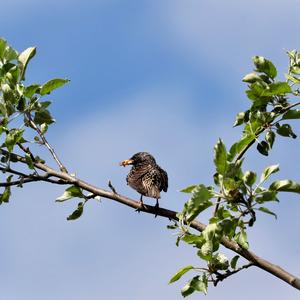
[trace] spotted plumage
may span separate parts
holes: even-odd
[[[146,152],[140,152],[133,155],[130,159],[123,161],[119,164],[123,166],[129,165],[133,165],[126,179],[127,180],[127,184],[141,194],[141,203],[143,206],[142,197],[145,196],[157,199],[156,204],[158,208],[158,199],[160,199],[160,192],[162,191],[167,192],[168,188],[168,176],[166,172],[159,166],[157,164],[153,156]]]

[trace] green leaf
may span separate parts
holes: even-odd
[[[290,74],[285,74],[286,79],[290,80],[291,81],[296,84],[300,84],[300,79],[294,76],[288,75]]]
[[[237,114],[236,117],[235,124],[234,122],[233,127],[239,126],[240,125],[244,123],[245,116],[245,112],[241,112]]]
[[[4,191],[1,195],[0,193],[0,204],[4,203],[8,203],[9,201],[9,199],[11,195],[11,191],[10,186],[6,186],[8,187],[5,187]],[[14,175],[10,175],[6,178],[6,182],[9,183],[10,183],[13,176]]]
[[[18,56],[18,54],[16,50],[15,50],[7,44],[6,40],[5,40],[1,38],[0,41],[0,58],[5,62],[13,60],[17,58]]]
[[[258,72],[260,72],[264,73],[273,79],[277,76],[277,72],[276,68],[271,61],[261,56],[255,56],[252,58],[255,66]]]
[[[17,99],[17,98],[14,91],[7,83],[3,83],[2,85],[1,83],[2,94],[3,94],[2,96],[4,100],[5,103],[6,101],[6,107],[9,112],[10,110],[9,114],[12,114],[15,110],[13,106],[13,105]],[[10,107],[7,106],[10,105]]]
[[[276,135],[275,134],[272,130],[269,130],[266,134],[265,139],[269,146],[269,148],[270,150],[273,146],[275,139]]]
[[[6,136],[5,145],[10,153],[13,149],[16,144],[22,140],[24,130],[16,129],[12,129]]]
[[[189,186],[181,190],[180,191],[180,192],[187,193],[192,193],[193,191],[197,186],[198,185],[193,185]]]
[[[43,123],[43,125],[42,123],[40,127],[42,134],[45,134],[47,132],[48,128],[48,127],[47,123]]]
[[[216,270],[227,270],[229,266],[229,262],[227,257],[223,254],[219,253],[218,254],[214,256],[212,262],[210,263],[212,268]]]
[[[75,220],[79,218],[79,216],[80,218],[83,212],[84,205],[81,201],[79,204],[78,202],[78,206],[77,208],[72,214],[67,217],[67,220]]]
[[[177,271],[170,280],[169,283],[170,284],[179,280],[183,275],[195,267],[192,266],[190,265],[188,266],[187,266]]]
[[[21,96],[23,97],[20,97],[17,107],[17,110],[21,112],[24,112],[26,105],[26,101],[25,97]]]
[[[25,88],[24,95],[25,96],[29,98],[31,98],[34,94],[38,92],[40,88],[40,85],[38,84],[34,84],[30,85]]]
[[[0,58],[3,59],[4,57],[4,55],[7,44],[6,40],[5,40],[1,38],[0,39]]]
[[[213,239],[216,235],[220,234],[222,230],[219,224],[215,223],[211,223],[206,226],[202,233],[202,235],[206,241],[209,241]]]
[[[265,202],[274,201],[278,201],[276,197],[277,195],[277,191],[274,191],[266,190],[261,192],[256,196],[255,201],[260,204]]]
[[[185,203],[183,210],[183,214],[186,218],[187,222],[190,222],[198,216],[200,212],[201,212],[212,205],[212,202],[208,200],[213,196],[212,192],[207,189],[204,185],[197,185],[199,186],[195,187],[192,193],[192,197]]]
[[[30,47],[25,50],[19,55],[18,60],[21,64],[21,75],[20,79],[23,80],[24,78],[25,73],[28,63],[29,62],[31,58],[33,58],[36,53],[36,47]]]
[[[34,169],[34,165],[32,160],[29,154],[27,152],[25,155],[26,162],[29,168],[30,169]]]
[[[193,244],[198,248],[202,246],[205,241],[202,235],[195,235],[191,234],[187,234],[185,235],[180,239],[183,241],[187,243],[188,244]]]
[[[54,90],[62,86],[70,81],[71,80],[57,78],[49,81],[43,85],[41,86],[40,95],[43,95],[41,96],[48,94]]]
[[[262,96],[267,96],[280,95],[284,95],[288,93],[292,93],[292,90],[290,86],[287,82],[278,82],[270,84],[267,88],[266,88],[262,94]]]
[[[293,131],[290,125],[288,124],[284,124],[282,125],[278,125],[277,130],[276,129],[277,134],[278,134],[285,137],[290,137],[295,138],[297,137],[295,133]]]
[[[296,110],[290,110],[285,113],[282,117],[282,119],[300,119],[300,110],[298,109],[294,109]]]
[[[276,219],[277,219],[277,215],[273,212],[268,209],[269,208],[263,207],[259,207],[259,209],[258,210],[263,212],[274,216],[275,218]]]
[[[62,196],[58,197],[56,200],[56,202],[62,202],[70,199],[75,197],[79,198],[83,198],[84,196],[81,189],[79,187],[75,186],[71,186],[66,189]]]
[[[8,203],[9,201],[9,199],[11,195],[10,187],[6,187],[3,193],[1,194],[0,195],[0,204],[3,203]]]
[[[5,77],[8,81],[11,86],[14,87],[17,85],[17,87],[17,91],[18,89],[19,94],[22,94],[21,87],[16,84],[18,83],[20,71],[20,69],[18,69],[16,65],[10,63],[6,63],[2,68],[4,69],[8,65],[12,66],[11,67],[8,72],[7,70],[5,76]]]
[[[174,230],[174,229],[178,229],[178,226],[173,224],[171,225],[167,225],[167,229]]]
[[[236,269],[237,262],[240,257],[241,256],[238,255],[234,256],[231,260],[230,265],[232,269]]]
[[[265,141],[263,141],[257,144],[257,150],[263,155],[268,156],[269,146]]]
[[[35,156],[34,159],[35,162],[38,162],[42,164],[45,164],[45,160],[39,157],[40,156]]]
[[[236,234],[235,239],[236,241],[242,248],[247,249],[249,248],[249,245],[247,239],[247,234],[245,230],[241,229],[241,231]]]
[[[199,250],[197,254],[204,260],[210,261],[213,251],[213,242],[212,240],[208,240],[202,245],[200,250]]]
[[[262,182],[268,179],[270,175],[271,175],[279,171],[279,164],[275,165],[272,165],[264,169],[261,176],[260,182]]]
[[[194,294],[195,289],[191,286],[191,282],[189,282],[181,289],[181,293],[183,297],[186,297],[192,294],[193,292]]]
[[[251,171],[246,171],[243,177],[243,180],[246,185],[251,186],[255,183],[256,179],[256,175],[257,176],[255,172]]]
[[[248,134],[244,136],[243,136],[240,140],[232,145],[229,151],[229,153],[227,159],[230,161],[232,161],[236,155],[240,153],[249,144],[255,139],[255,135],[253,134]]]
[[[207,278],[203,273],[202,278],[200,276],[196,276],[192,279],[182,288],[181,293],[183,297],[186,297],[190,295],[194,292],[197,291],[202,292],[205,294],[207,294],[207,290],[208,282]]]
[[[252,104],[256,106],[267,105],[269,101],[270,103],[271,97],[272,96],[267,96],[267,94],[264,94],[266,91],[267,84],[258,82],[255,82],[248,87],[251,89],[247,90],[246,91],[247,97],[255,103]]]
[[[297,75],[300,75],[300,67],[298,66],[294,66],[296,65],[292,66],[290,69],[290,72]]]
[[[221,220],[228,218],[231,218],[232,216],[229,210],[227,210],[223,207],[221,205],[217,211],[217,215],[218,219],[222,219]]]
[[[39,125],[44,124],[51,124],[56,121],[55,120],[54,117],[53,119],[49,111],[45,109],[42,109],[38,111],[35,114],[34,118],[34,122]]]
[[[216,168],[217,172],[222,175],[224,175],[226,171],[227,167],[227,153],[226,148],[222,140],[220,138],[217,143],[214,147],[214,161]]]
[[[254,72],[253,72],[251,73],[250,73],[244,76],[242,80],[243,82],[252,83],[259,81],[263,81],[262,80],[258,74]]]
[[[270,190],[286,192],[290,192],[299,193],[300,195],[300,184],[296,183],[295,181],[289,180],[277,180],[272,183],[269,188]]]

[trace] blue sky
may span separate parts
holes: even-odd
[[[51,95],[53,113],[58,122],[50,129],[49,139],[69,169],[83,179],[105,189],[110,178],[119,192],[134,198],[139,196],[126,186],[125,179],[128,169],[118,167],[118,162],[139,151],[149,150],[169,173],[170,183],[169,192],[162,197],[161,206],[180,211],[186,198],[177,191],[192,183],[210,184],[213,172],[212,147],[220,136],[228,146],[239,137],[240,131],[232,126],[236,113],[247,108],[248,102],[244,94],[245,86],[241,81],[242,77],[252,70],[251,56],[264,55],[274,61],[282,75],[288,63],[283,49],[300,49],[300,42],[297,37],[299,1],[277,1],[197,1],[193,0],[139,1],[67,1],[12,0],[2,4],[0,23],[2,30],[1,35],[20,51],[30,46],[38,46],[38,52],[28,69],[27,82],[43,82],[54,77],[65,77],[71,79],[70,84]],[[177,249],[173,233],[166,229],[168,221],[141,214],[105,199],[100,203],[90,203],[80,220],[68,223],[65,218],[76,205],[76,200],[63,204],[54,203],[54,199],[62,193],[63,187],[33,184],[15,192],[9,205],[0,207],[0,230],[1,294],[4,300],[127,299],[181,299],[180,288],[185,282],[184,278],[178,284],[166,285],[170,277],[180,267],[190,264],[200,265],[193,250],[183,245]],[[300,205],[299,197],[283,195],[280,203],[271,207],[280,215],[278,220],[263,215],[249,234],[251,248],[260,255],[298,275],[300,246],[296,234],[300,225],[298,214]],[[299,292],[264,272],[254,268],[225,281],[217,288],[210,288],[207,299],[225,298],[238,299],[266,298],[295,300]],[[282,172],[277,176],[300,181],[297,163],[299,141],[281,139],[267,160],[252,150],[245,166],[260,172],[266,165],[280,163]],[[196,294],[189,299],[197,299],[204,296]],[[199,220],[205,221],[208,216],[204,214]],[[299,125],[294,128],[299,136]],[[146,203],[155,203],[149,198]]]

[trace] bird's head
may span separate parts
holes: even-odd
[[[124,166],[124,167],[128,165],[134,165],[132,166],[147,164],[156,164],[156,162],[153,156],[150,154],[146,152],[139,152],[135,154],[130,158],[121,162],[120,161],[120,166]]]

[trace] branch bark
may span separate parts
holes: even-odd
[[[43,171],[50,176],[61,180],[66,184],[74,185],[97,196],[113,200],[117,202],[143,212],[159,216],[173,220],[178,221],[177,214],[178,212],[163,208],[157,208],[146,204],[141,208],[140,202],[129,198],[125,196],[96,187],[82,180],[72,176],[67,173],[57,171],[46,165],[41,163],[34,162],[35,167]],[[224,237],[221,240],[222,245],[243,257],[255,266],[275,276],[284,281],[296,289],[300,290],[300,278],[296,277],[295,275],[291,274],[280,267],[260,257],[253,252],[240,247],[237,243]],[[201,232],[205,229],[206,225],[198,221],[195,220],[190,223],[191,228]],[[26,164],[25,158],[16,154],[15,155],[16,159],[21,162]],[[0,151],[4,156],[8,152],[2,149]]]

